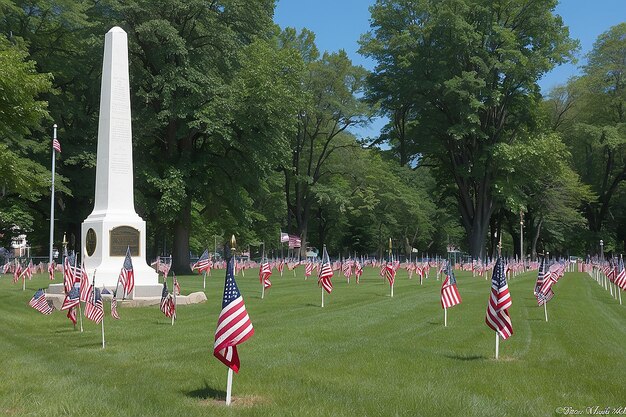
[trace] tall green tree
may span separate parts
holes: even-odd
[[[8,39],[0,34],[0,245],[7,245],[13,236],[33,230],[36,223],[46,218],[32,206],[34,202],[49,194],[50,172],[45,166],[37,162],[35,156],[44,154],[49,157],[51,142],[42,143],[31,139],[31,135],[41,134],[43,121],[49,120],[47,102],[41,99],[42,95],[50,91],[51,87],[50,75],[39,73],[25,48],[17,44],[17,39]]]
[[[173,231],[173,268],[178,271],[188,271],[192,205],[196,201],[202,206],[218,201],[233,211],[245,210],[250,188],[259,187],[259,182],[283,157],[286,146],[286,136],[295,122],[285,114],[294,114],[300,78],[297,56],[279,48],[272,19],[274,4],[272,0],[252,2],[230,0],[218,3],[201,0],[115,2],[112,11],[112,22],[126,29],[129,35],[134,116],[142,121],[141,130],[135,129],[139,149],[138,184],[146,184],[145,200],[168,206],[165,226]],[[174,181],[179,185],[175,199],[164,200],[161,186]],[[159,214],[150,212],[150,203],[144,207],[152,221],[159,221]]]
[[[547,71],[570,58],[576,44],[569,37],[560,17],[553,14],[557,1],[553,0],[528,1],[454,0],[435,1],[379,0],[372,8],[371,31],[361,38],[361,53],[376,60],[377,65],[370,79],[370,99],[381,102],[382,108],[392,117],[401,107],[406,108],[411,143],[423,162],[433,165],[433,173],[442,185],[454,184],[462,223],[466,231],[472,256],[482,257],[491,216],[496,206],[495,184],[504,167],[492,156],[496,144],[517,142],[534,128],[536,108],[540,99],[537,81]],[[406,96],[398,95],[405,90]]]
[[[312,34],[305,30],[298,36],[293,29],[288,29],[281,36],[285,48],[297,51],[307,65],[300,84],[306,100],[294,115],[297,120],[297,131],[290,138],[291,161],[279,166],[285,177],[285,194],[288,212],[287,227],[289,231],[300,236],[303,242],[308,242],[309,223],[313,215],[312,209],[316,200],[314,189],[324,177],[330,175],[335,168],[329,162],[329,158],[341,148],[357,146],[354,141],[341,141],[342,136],[351,127],[364,123],[371,113],[370,108],[358,97],[363,91],[366,74],[365,68],[354,66],[343,49],[336,53],[325,53],[318,58]]]

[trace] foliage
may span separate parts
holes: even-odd
[[[454,183],[462,222],[467,234],[472,255],[479,257],[484,253],[484,242],[490,218],[496,206],[495,182],[502,174],[502,165],[493,156],[493,148],[498,144],[518,141],[534,129],[536,116],[534,109],[539,100],[537,80],[555,65],[567,61],[575,45],[559,17],[551,14],[557,4],[555,0],[494,2],[485,0],[409,1],[381,1],[372,6],[372,30],[361,39],[361,52],[377,61],[375,72],[370,77],[370,100],[381,102],[382,108],[396,125],[388,127],[387,131],[410,136],[410,148],[426,162],[434,166],[435,176],[443,187]],[[405,155],[401,162],[410,161],[414,155]]]

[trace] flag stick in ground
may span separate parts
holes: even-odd
[[[176,291],[177,293],[176,286],[177,280],[175,275],[173,272],[173,282],[172,286],[174,305],[174,313],[172,314],[171,321],[172,326],[173,326],[175,321],[176,315],[176,304],[177,306]]]
[[[392,268],[393,268],[393,264],[392,245],[392,240],[393,239],[389,238],[389,260],[391,263]],[[395,279],[391,281],[390,290],[390,297],[393,298],[393,294],[394,286]],[[420,277],[420,281],[421,283],[421,279]]]
[[[51,192],[50,215],[50,225],[49,248],[49,263],[52,263],[53,253],[53,246],[54,224],[54,205],[55,183],[55,157],[56,145],[58,144],[57,137],[57,126],[55,123],[53,126],[53,135],[52,158]]]
[[[544,301],[544,309],[545,317],[545,321],[548,322],[547,305],[547,301]]]
[[[80,326],[80,331],[83,332],[83,327],[82,310],[80,301],[79,300],[78,308],[79,312]]]
[[[233,375],[233,371],[229,366],[228,370],[227,379],[226,404],[228,406],[230,406],[231,402],[232,385]]]
[[[321,291],[321,306],[323,309],[324,305],[324,289],[322,286]]]
[[[207,274],[206,269],[203,273],[203,289],[206,289],[206,276]]]
[[[104,350],[105,346],[105,338],[104,321],[104,316],[101,322],[102,334],[102,347]]]
[[[26,273],[22,273],[23,289],[23,291],[25,291],[25,287]],[[28,269],[28,266],[27,267]]]
[[[444,327],[447,327],[447,308],[444,308]]]
[[[496,337],[495,344],[495,359],[497,360],[499,356],[499,335],[497,331],[495,333]]]

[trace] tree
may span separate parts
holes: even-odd
[[[32,230],[36,221],[42,220],[37,211],[33,210],[32,203],[47,194],[50,181],[50,171],[34,160],[33,155],[40,153],[49,154],[51,142],[39,143],[29,138],[33,132],[40,133],[42,120],[48,120],[47,103],[39,98],[51,88],[50,75],[37,73],[34,62],[30,60],[25,49],[13,43],[4,36],[0,36],[0,245],[6,245],[13,236]]]
[[[301,88],[307,99],[294,115],[297,121],[297,132],[290,137],[291,161],[279,167],[285,177],[285,193],[288,212],[287,229],[299,235],[304,243],[308,241],[309,222],[313,215],[312,208],[315,202],[315,188],[325,176],[330,175],[335,168],[328,163],[329,157],[342,148],[356,146],[354,142],[339,140],[349,128],[365,122],[370,114],[369,107],[358,98],[364,86],[366,71],[361,67],[353,65],[344,50],[334,53],[325,53],[318,59],[311,32],[305,31],[298,36],[290,28],[281,37],[286,48],[297,50],[307,66],[301,81]]]
[[[172,234],[174,269],[178,272],[189,271],[189,247],[192,207],[197,202],[202,213],[211,202],[218,201],[238,214],[237,209],[245,198],[245,190],[255,187],[282,155],[285,148],[285,131],[292,124],[281,116],[291,113],[290,83],[297,86],[297,61],[276,47],[272,22],[273,2],[268,0],[251,3],[233,0],[218,3],[199,0],[146,2],[138,1],[99,3],[90,13],[91,19],[99,25],[119,25],[128,32],[129,40],[131,94],[134,122],[134,152],[136,183],[136,201],[138,212],[153,225],[159,225],[159,234]],[[152,242],[161,241],[154,236]]]
[[[503,169],[502,164],[492,156],[496,144],[517,142],[534,128],[536,118],[535,109],[540,98],[537,80],[554,66],[567,60],[575,46],[560,18],[553,14],[556,0],[525,1],[450,0],[438,1],[379,0],[372,8],[372,30],[361,39],[361,53],[378,61],[370,80],[370,98],[381,101],[382,109],[392,116],[401,106],[407,108],[412,143],[423,162],[433,165],[433,171],[441,186],[454,184],[462,223],[467,233],[471,255],[478,258],[484,256],[485,240],[490,220],[496,206],[495,184]],[[406,91],[409,97],[398,97],[398,91]]]

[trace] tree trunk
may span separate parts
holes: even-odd
[[[532,236],[531,255],[532,259],[536,259],[537,257],[537,244],[539,237],[541,229],[542,224],[542,220],[539,220],[538,225],[534,228],[534,232]]]
[[[174,272],[180,275],[191,273],[190,263],[189,246],[191,219],[191,198],[188,196],[181,210],[181,212],[174,225],[174,238],[172,256],[173,256],[172,265]]]

